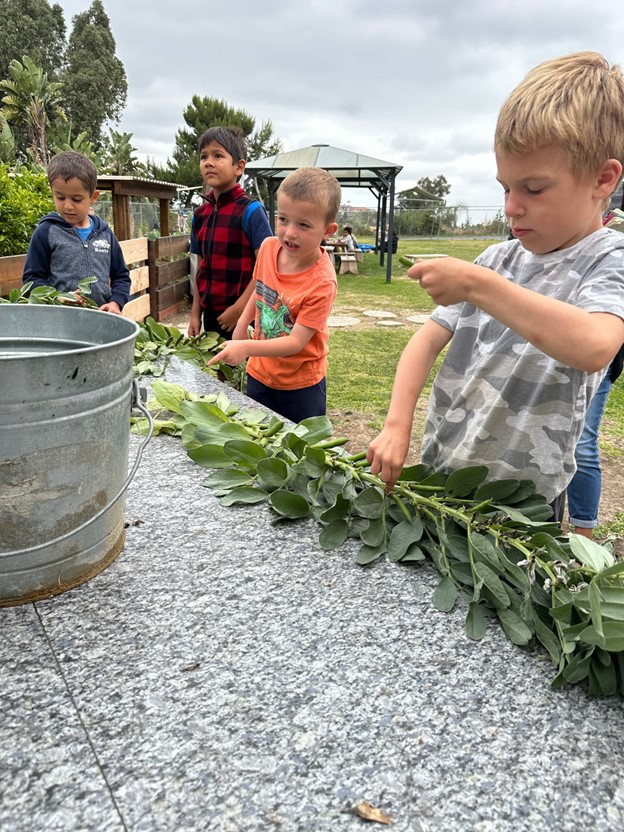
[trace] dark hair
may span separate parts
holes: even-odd
[[[92,161],[82,154],[74,151],[65,151],[57,154],[51,159],[47,166],[48,181],[51,186],[56,179],[61,178],[66,182],[73,178],[77,178],[85,187],[91,196],[97,188],[97,170]]]
[[[350,226],[344,226],[343,231],[347,232],[348,234],[352,234],[352,227]]]
[[[228,127],[218,126],[210,128],[203,133],[198,142],[198,152],[213,141],[222,146],[232,157],[234,164],[247,159],[247,147],[245,138],[241,130],[235,127]]]

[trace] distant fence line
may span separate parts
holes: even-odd
[[[400,238],[417,237],[432,239],[443,237],[478,237],[503,239],[507,236],[509,229],[502,210],[497,207],[445,206],[420,207],[416,208],[395,205],[394,218],[394,228]],[[365,210],[342,206],[337,222],[351,225],[356,236],[374,234],[376,225],[376,209]]]

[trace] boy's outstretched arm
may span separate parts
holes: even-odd
[[[408,276],[418,281],[436,303],[446,306],[465,301],[476,306],[520,335],[544,353],[566,365],[591,373],[600,371],[610,363],[624,341],[624,321],[615,314],[586,311],[574,305],[514,284],[491,269],[449,257],[438,260],[417,262],[408,270]],[[582,333],[582,337],[573,337],[573,333]]]
[[[196,284],[193,296],[191,314],[188,329],[188,337],[194,337],[201,335],[202,323],[202,311],[200,294]]]
[[[389,408],[383,430],[369,445],[367,456],[373,474],[379,475],[389,491],[393,488],[401,472],[408,452],[416,403],[436,358],[452,337],[452,332],[429,319],[409,341],[400,358],[395,375]]]
[[[264,340],[233,340],[228,342],[221,351],[208,362],[208,367],[218,362],[223,362],[234,366],[240,363],[250,356],[273,357],[285,357],[299,353],[315,333],[314,329],[295,323],[290,335]]]

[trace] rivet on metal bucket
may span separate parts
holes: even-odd
[[[139,327],[123,317],[95,311],[51,306],[4,304],[0,306],[0,606],[30,601],[60,593],[88,580],[112,562],[123,546],[125,491],[140,461],[142,445],[132,470],[128,476],[129,415],[132,396],[134,346]]]

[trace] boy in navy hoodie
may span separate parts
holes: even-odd
[[[105,221],[90,212],[98,197],[96,168],[88,158],[78,152],[61,152],[53,157],[47,167],[48,180],[51,188],[56,210],[41,219],[30,241],[22,278],[23,283],[33,282],[33,287],[50,286],[59,291],[75,291],[83,278],[95,276],[98,282],[91,285],[91,297],[103,311],[119,314],[128,299],[131,281],[118,241]]]

